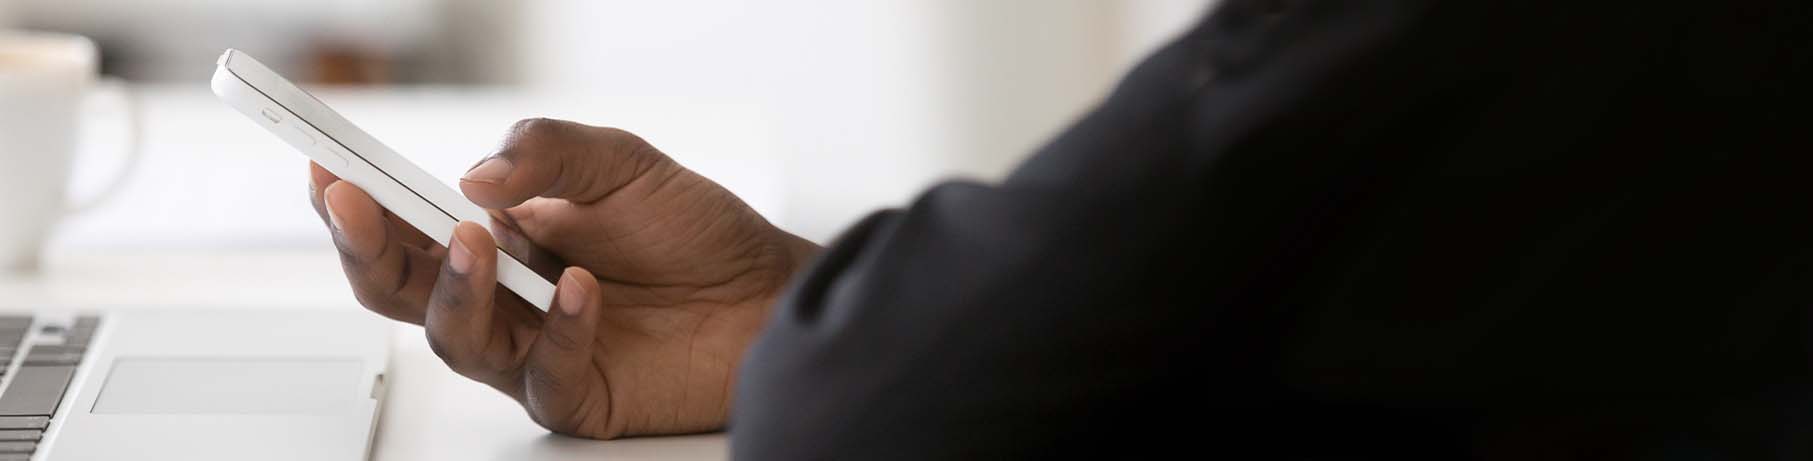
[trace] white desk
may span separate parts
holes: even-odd
[[[211,98],[204,87],[150,88],[143,93],[147,135],[144,160],[116,199],[63,223],[48,250],[43,271],[33,276],[0,275],[0,310],[100,310],[168,307],[246,309],[359,309],[345,283],[327,237],[307,202],[303,158]],[[682,162],[707,173],[771,217],[779,213],[781,161],[768,153],[760,118],[729,107],[702,107],[666,102],[556,100],[489,90],[433,88],[393,92],[323,91],[320,96],[381,139],[423,163],[432,172],[449,179],[492,149],[511,120],[536,115],[560,116],[628,127],[659,143]],[[397,326],[389,391],[375,443],[376,460],[552,460],[723,459],[727,455],[725,437],[719,434],[599,442],[552,435],[532,423],[515,402],[489,388],[451,373],[428,348],[419,326]],[[104,120],[99,121],[89,151],[77,161],[77,196],[107,175],[114,161],[106,152],[119,141],[108,137]]]

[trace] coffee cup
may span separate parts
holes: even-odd
[[[103,193],[81,204],[70,204],[67,198],[73,160],[80,147],[82,122],[89,118],[92,99],[109,85],[98,76],[98,50],[93,42],[79,35],[0,30],[0,271],[28,271],[36,268],[46,241],[56,223],[68,214],[91,207],[107,194]],[[128,174],[137,160],[139,121],[125,85],[114,84],[127,114],[127,164],[105,190],[113,190]]]

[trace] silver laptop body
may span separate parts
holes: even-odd
[[[92,315],[59,313],[0,313],[0,355],[6,363],[0,379],[0,461],[153,460],[357,460],[367,458],[384,394],[392,324],[366,312],[349,310],[130,310]]]

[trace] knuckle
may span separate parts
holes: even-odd
[[[612,127],[599,127],[598,131],[602,140],[610,147],[609,152],[619,155],[624,155],[638,159],[663,157],[663,155],[649,143],[638,135],[623,129]]]
[[[539,426],[551,432],[569,435],[578,435],[579,424],[572,422],[572,418],[564,416],[561,411],[549,408],[546,404],[531,398],[525,405],[531,415],[531,419]]]
[[[546,410],[554,410],[546,405],[542,405],[542,396],[564,396],[567,391],[566,379],[561,379],[557,372],[551,368],[540,365],[530,365],[522,370],[522,381],[528,385],[529,403],[538,408],[546,408]]]
[[[559,137],[564,133],[570,122],[542,117],[537,117],[519,120],[512,125],[508,138],[509,144],[516,145],[528,143],[542,142]]]
[[[397,291],[380,288],[366,274],[364,267],[353,263],[347,263],[344,268],[356,301],[374,311],[382,311],[393,310],[394,305],[400,304]],[[350,255],[345,257],[350,259]]]
[[[311,206],[319,213],[325,213],[324,196],[323,191],[312,181],[310,181],[309,188],[309,194]]]
[[[429,309],[453,313],[458,313],[466,311],[472,296],[462,280],[457,279],[458,275],[452,274],[450,269],[443,269],[439,279],[432,290],[429,303]]]
[[[580,426],[577,423],[571,422],[571,418],[557,417],[559,416],[552,417],[540,414],[544,411],[532,409],[529,411],[536,416],[533,417],[537,425],[550,432],[560,434],[572,436],[585,437],[579,430]]]
[[[524,405],[537,425],[556,433],[576,435],[582,425],[575,417],[578,411],[560,403],[568,399],[556,397],[567,395],[572,391],[564,387],[563,381],[557,378],[545,368],[531,367],[524,372],[525,396]]]
[[[544,117],[532,117],[519,120],[513,124],[513,130],[517,132],[526,133],[531,133],[544,132],[561,123],[560,120]]]
[[[390,300],[387,296],[380,296],[376,295],[369,289],[361,284],[353,283],[352,286],[354,296],[357,301],[368,309],[379,312],[388,311],[388,304]]]
[[[356,272],[356,267],[364,263],[355,255],[350,245],[344,232],[339,230],[330,230],[330,240],[341,258],[343,264],[349,275]]]
[[[489,375],[479,361],[472,360],[473,355],[466,346],[442,334],[438,334],[430,327],[426,336],[429,348],[446,365],[453,371],[463,376],[483,382],[485,376]]]
[[[579,350],[583,345],[581,339],[575,334],[562,328],[545,328],[542,335],[550,345],[562,350]]]
[[[388,306],[401,303],[404,286],[407,282],[407,271],[375,270],[370,264],[359,262],[350,262],[344,265],[356,299],[367,306],[378,305]],[[355,259],[349,255],[343,255],[344,259]]]
[[[602,416],[596,405],[597,394],[577,388],[554,388],[528,381],[526,383],[524,397],[521,401],[534,422],[545,429],[555,433],[598,439],[615,439],[619,434],[614,434],[596,426]]]
[[[564,422],[564,420],[537,416],[539,417],[534,418],[538,426],[553,433],[568,435],[574,435],[575,431],[573,425]]]
[[[524,378],[530,389],[535,389],[532,394],[543,395],[560,395],[566,391],[566,383],[552,369],[542,364],[532,364],[524,369]]]
[[[623,143],[641,142],[642,138],[630,131],[615,127],[605,126],[596,128],[596,132],[604,138]]]
[[[399,267],[389,281],[389,285],[387,293],[394,298],[401,297],[410,280],[410,276],[413,271],[414,259],[408,255],[402,255],[398,263]]]
[[[403,321],[409,321],[404,314],[405,310],[395,304],[395,300],[372,295],[369,291],[354,285],[354,297],[363,307],[372,312],[394,320]]]
[[[429,330],[426,336],[426,341],[431,351],[445,363],[450,367],[458,369],[459,365],[458,355],[453,352],[448,344],[431,330]]]
[[[519,162],[532,161],[536,158],[555,154],[564,150],[562,146],[571,143],[569,133],[574,123],[555,119],[538,117],[519,120],[512,125],[506,134],[502,145],[495,156],[506,158]]]

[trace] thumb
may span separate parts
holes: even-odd
[[[459,182],[463,193],[476,204],[489,209],[503,209],[516,206],[533,197],[559,198],[578,203],[594,203],[642,176],[661,171],[672,172],[676,166],[669,158],[640,137],[620,129],[589,126],[573,122],[539,118],[520,121],[513,126],[499,150],[473,167]]]
[[[526,405],[532,417],[541,425],[556,432],[571,434],[600,434],[604,421],[586,421],[587,415],[608,415],[610,402],[607,382],[593,360],[594,343],[601,314],[602,302],[597,281],[588,271],[577,267],[568,267],[558,283],[555,302],[530,349],[524,365]]]

